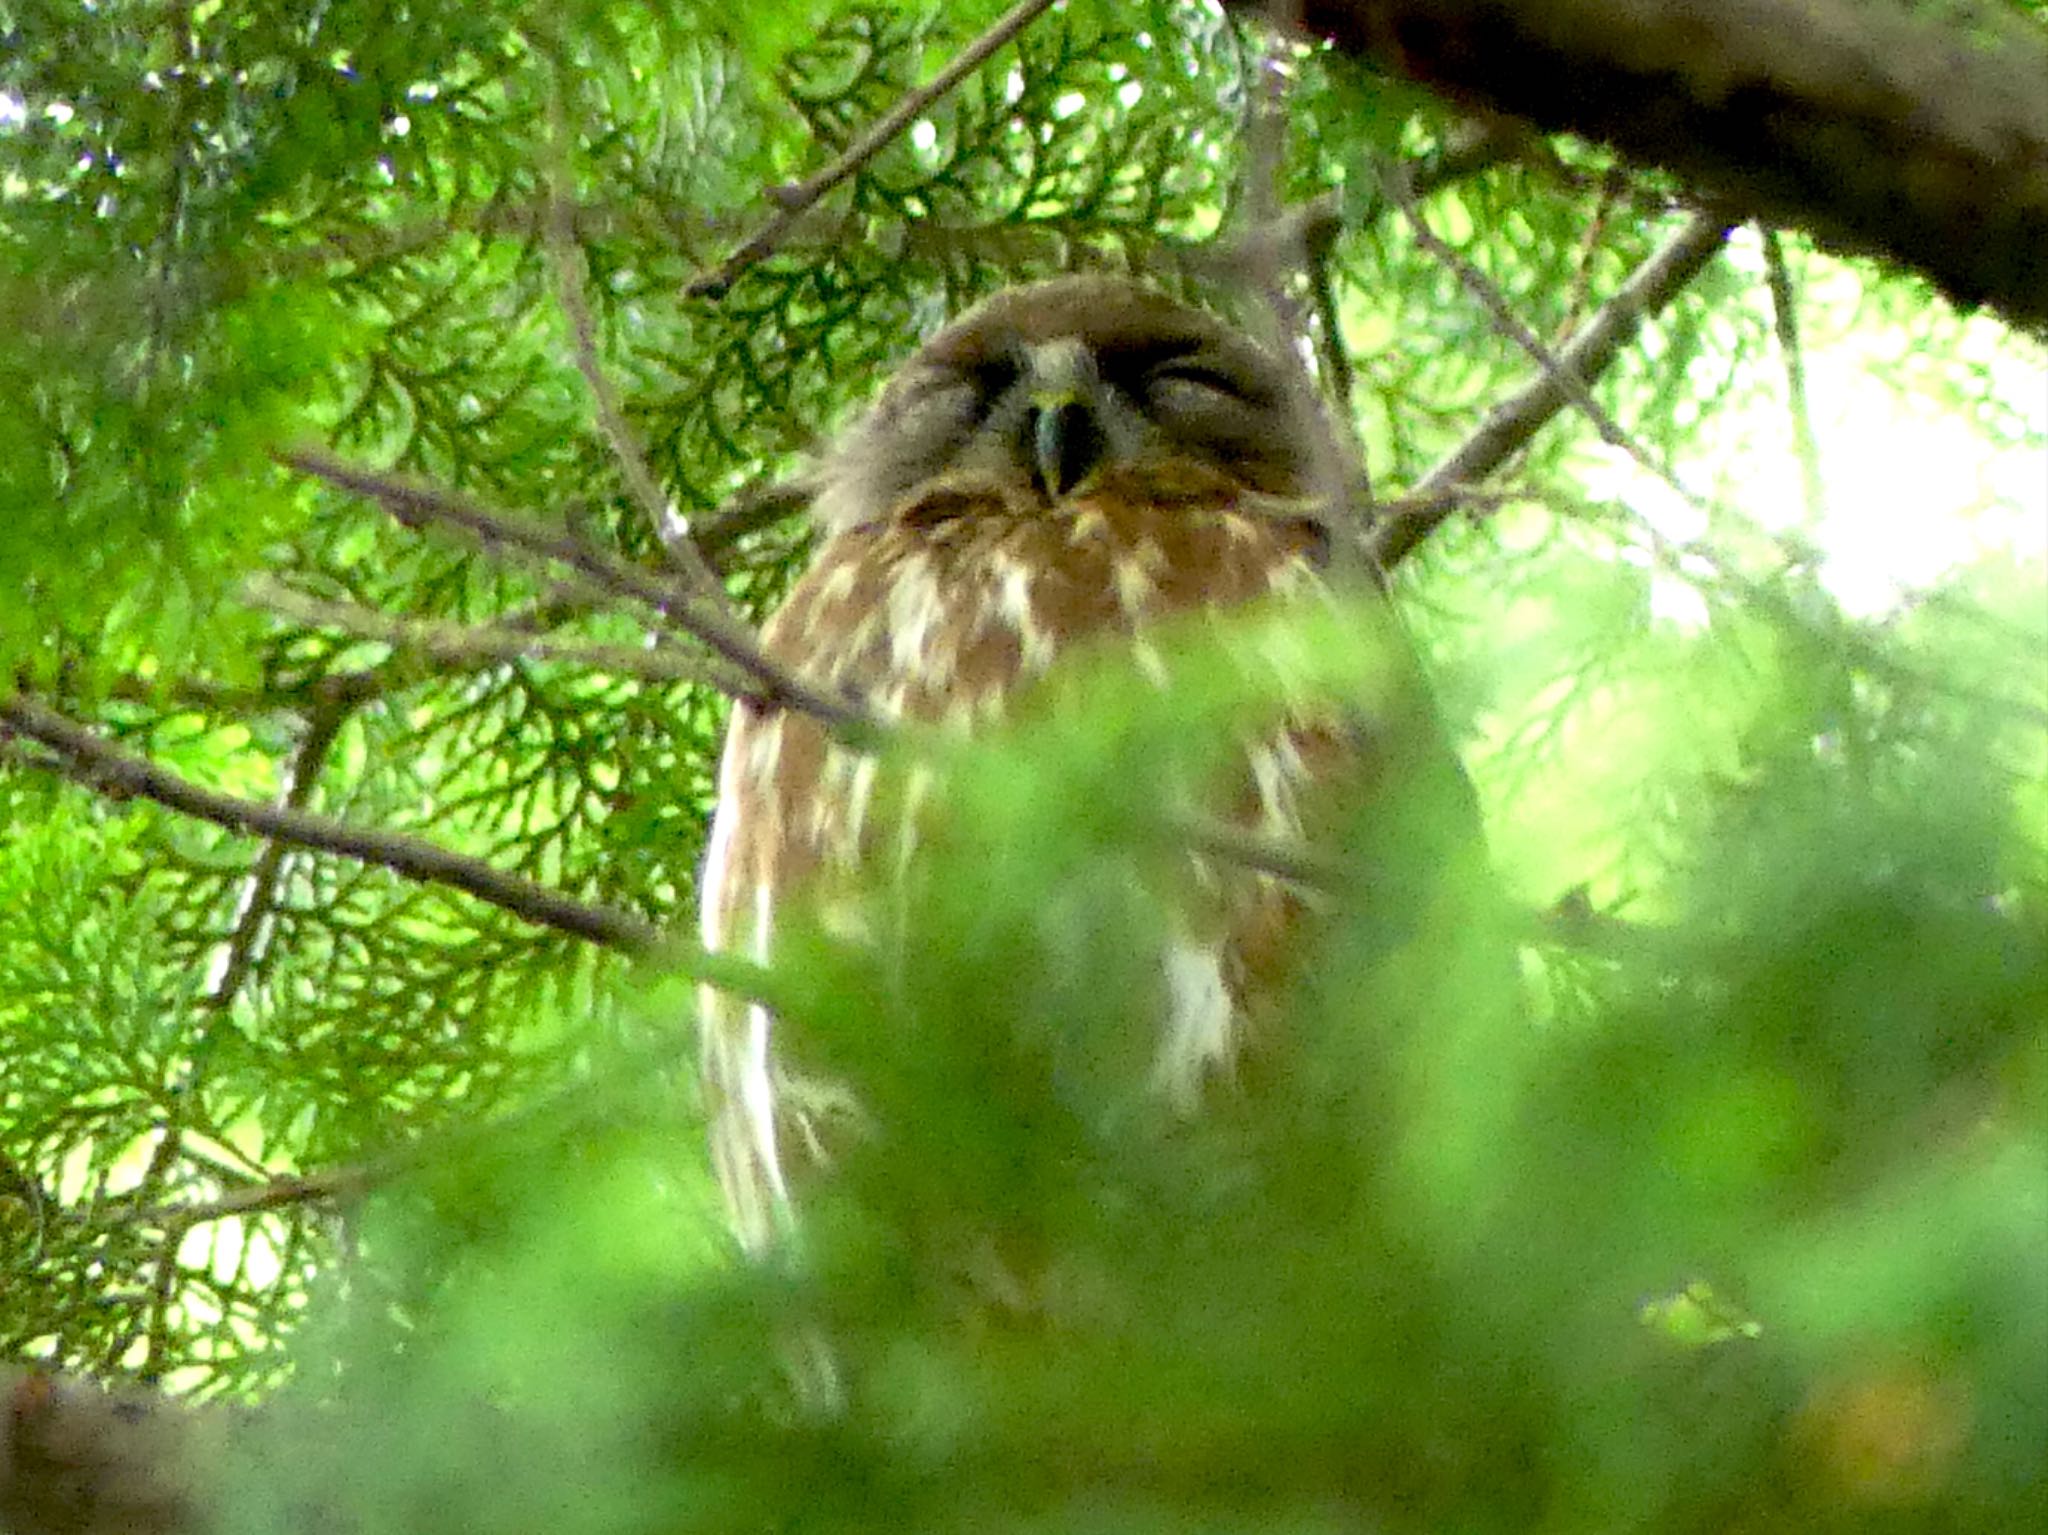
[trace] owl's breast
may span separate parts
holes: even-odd
[[[1144,501],[1110,489],[1024,515],[997,501],[995,510],[958,509],[956,497],[938,518],[925,507],[833,537],[763,634],[770,653],[815,680],[860,697],[882,717],[969,724],[999,716],[1010,693],[1041,675],[1066,651],[1194,610],[1226,608],[1314,585],[1324,536],[1308,519],[1278,519],[1237,510],[1227,499]]]

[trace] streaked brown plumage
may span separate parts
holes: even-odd
[[[876,715],[970,728],[1002,715],[1013,695],[1077,643],[1125,635],[1146,666],[1145,629],[1177,614],[1317,591],[1330,537],[1317,508],[1334,457],[1325,430],[1289,368],[1213,317],[1122,279],[1078,276],[1006,291],[965,315],[916,353],[824,462],[815,514],[824,534],[814,563],[763,631],[768,652],[806,677],[863,700]],[[704,944],[766,958],[785,902],[887,844],[870,816],[874,765],[802,716],[737,708],[725,750],[702,897]],[[808,1117],[765,1010],[707,996],[703,1050],[716,1164],[743,1241],[764,1244],[786,1202],[790,1163],[819,1155]],[[1241,1042],[1247,992],[1282,962],[1293,899],[1272,879],[1241,873],[1162,959],[1170,1008],[1158,1057],[1162,1091],[1189,1099],[1207,1073],[1228,1070]],[[1299,832],[1299,796],[1347,749],[1329,731],[1305,723],[1246,753],[1244,803],[1217,809],[1280,836]]]

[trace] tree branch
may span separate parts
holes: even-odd
[[[1772,302],[1774,330],[1786,378],[1787,403],[1795,449],[1801,473],[1804,510],[1809,526],[1817,526],[1825,514],[1824,485],[1812,420],[1798,322],[1798,298],[1778,233],[1768,229],[1762,231],[1767,280]]]
[[[1338,891],[1355,882],[1356,874],[1340,859],[1328,856],[1299,839],[1277,839],[1232,824],[1203,816],[1184,815],[1171,818],[1167,826],[1173,837],[1197,855],[1270,876],[1302,889],[1324,893]]]
[[[692,279],[684,288],[685,297],[714,299],[723,295],[743,272],[774,250],[781,239],[814,204],[868,163],[899,134],[1003,46],[1011,41],[1053,5],[1053,0],[1022,0],[968,45],[927,85],[909,93],[854,141],[835,161],[800,184],[775,188],[771,194],[780,209],[719,266]]]
[[[306,627],[332,629],[414,653],[441,664],[465,667],[497,665],[520,660],[554,661],[657,683],[702,683],[729,693],[746,691],[744,681],[712,657],[666,649],[652,649],[569,640],[502,627],[407,618],[355,604],[323,600],[299,593],[273,580],[258,578],[247,585],[247,599],[265,610]]]
[[[1991,303],[2025,326],[2048,319],[2048,88],[2048,40],[2025,18],[1997,4],[1916,8],[1888,0],[1456,0],[1302,0],[1303,26],[1341,49],[1459,100],[1613,145],[1637,163],[1665,166],[1746,216],[1797,224],[1825,242],[1890,258],[1925,273],[1960,304]],[[1244,10],[1263,9],[1262,0],[1230,0]]]
[[[0,706],[0,729],[36,742],[55,754],[63,775],[105,794],[149,799],[170,809],[240,832],[274,839],[384,867],[412,878],[457,889],[533,924],[631,953],[647,953],[659,940],[657,929],[631,913],[585,904],[470,857],[406,835],[363,828],[298,809],[256,803],[202,788],[145,759],[113,747],[80,725],[19,694]]]
[[[815,489],[801,477],[793,480],[777,480],[750,486],[739,491],[715,512],[696,522],[689,531],[694,542],[716,569],[723,569],[732,547],[747,536],[770,527],[806,509],[815,498]]]
[[[389,1168],[347,1166],[311,1174],[275,1178],[199,1203],[187,1205],[152,1205],[120,1213],[121,1224],[164,1227],[180,1233],[193,1227],[226,1218],[258,1214],[298,1205],[356,1198],[394,1174],[406,1162],[395,1160]]]
[[[1603,441],[1622,452],[1688,502],[1701,507],[1699,499],[1679,481],[1671,466],[1656,459],[1595,399],[1586,380],[1564,364],[1558,354],[1519,319],[1506,295],[1487,276],[1437,235],[1429,227],[1397,168],[1382,177],[1383,189],[1402,210],[1419,246],[1447,267],[1465,289],[1486,310],[1496,330],[1527,354],[1592,424]]]
[[[377,502],[409,528],[437,524],[456,528],[485,547],[509,549],[525,556],[565,566],[598,591],[640,602],[711,649],[752,682],[741,694],[763,709],[787,708],[815,717],[849,745],[871,744],[877,729],[863,710],[841,697],[818,690],[767,656],[748,627],[727,613],[690,605],[670,583],[581,541],[488,508],[461,494],[358,468],[317,450],[297,449],[277,455],[286,466]]]
[[[709,609],[724,626],[738,623],[725,587],[683,527],[650,468],[643,445],[631,427],[598,352],[595,322],[586,295],[587,263],[575,234],[566,163],[568,149],[558,90],[553,103],[552,192],[546,223],[546,244],[557,279],[557,298],[570,327],[576,364],[593,397],[598,422],[630,492],[656,540],[694,599]]]
[[[254,966],[268,934],[277,890],[287,866],[288,845],[273,839],[264,844],[242,885],[234,926],[211,963],[206,1005],[217,1011],[228,1008]],[[305,811],[340,730],[356,705],[335,697],[316,706],[307,716],[305,733],[288,767],[280,805],[288,811]]]
[[[1392,569],[1458,509],[1460,492],[1479,484],[1534,436],[1572,398],[1565,377],[1584,385],[1597,378],[1632,339],[1644,318],[1658,311],[1707,266],[1722,247],[1728,222],[1711,213],[1696,214],[1643,264],[1556,355],[1557,368],[1545,370],[1518,393],[1494,408],[1478,428],[1421,478],[1406,497],[1413,510],[1384,519],[1371,536],[1372,551],[1382,568]]]

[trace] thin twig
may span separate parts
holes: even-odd
[[[928,109],[1001,48],[1020,34],[1054,4],[1054,0],[1022,0],[968,45],[928,84],[907,94],[829,165],[800,184],[775,189],[778,211],[719,266],[692,279],[684,288],[685,297],[721,297],[744,271],[771,253],[800,217],[829,192],[855,174]]]
[[[386,1180],[404,1164],[395,1161],[389,1169],[352,1165],[311,1174],[274,1178],[200,1203],[147,1206],[120,1212],[119,1219],[123,1225],[160,1226],[181,1232],[196,1226],[230,1217],[252,1215],[303,1204],[356,1198]]]
[[[110,745],[86,728],[19,694],[0,706],[0,729],[41,744],[58,758],[58,772],[90,788],[117,797],[140,797],[237,832],[269,838],[383,867],[411,878],[456,889],[534,924],[631,953],[645,953],[660,937],[655,927],[631,913],[584,903],[468,856],[407,835],[360,827],[306,811],[248,801],[203,788],[145,759]]]
[[[1761,230],[1768,286],[1772,301],[1775,333],[1786,376],[1788,404],[1796,453],[1801,471],[1804,509],[1810,525],[1817,525],[1825,515],[1823,480],[1810,408],[1802,345],[1799,334],[1797,294],[1777,231],[1767,227]]]
[[[737,693],[765,709],[785,708],[815,717],[847,744],[858,746],[874,741],[878,729],[864,712],[846,699],[811,686],[767,655],[752,632],[734,617],[686,604],[672,584],[589,544],[486,507],[458,493],[359,468],[317,450],[299,449],[278,456],[286,466],[375,501],[406,526],[439,525],[456,528],[487,547],[507,549],[568,568],[598,590],[640,602],[706,645],[751,681]]]
[[[234,925],[209,967],[211,978],[205,1004],[216,1011],[224,1010],[233,1000],[256,963],[269,932],[278,888],[289,862],[289,845],[273,838],[265,843],[243,881]],[[307,717],[305,733],[289,764],[280,804],[286,810],[305,811],[335,742],[355,705],[346,701],[331,700],[316,707]],[[193,1085],[188,1073],[187,1089]]]
[[[1625,173],[1618,167],[1611,167],[1600,185],[1593,213],[1581,235],[1570,288],[1562,317],[1554,332],[1554,343],[1567,339],[1578,326],[1591,291],[1594,267],[1601,243],[1606,237],[1612,217],[1626,189]]]
[[[1314,309],[1317,352],[1325,379],[1324,391],[1359,479],[1356,489],[1363,512],[1372,505],[1372,486],[1357,420],[1356,374],[1343,333],[1335,272],[1335,241],[1342,224],[1334,218],[1316,228],[1317,234],[1303,243],[1304,263]]]
[[[587,262],[575,234],[567,173],[568,139],[558,92],[554,103],[551,190],[545,239],[557,281],[557,299],[569,324],[577,367],[592,395],[599,424],[629,490],[649,528],[693,597],[729,623],[737,620],[724,585],[687,534],[680,532],[680,522],[653,474],[640,439],[626,419],[620,400],[599,356],[595,321],[586,295]]]
[[[1382,174],[1382,185],[1388,196],[1402,208],[1418,245],[1447,266],[1471,296],[1485,308],[1497,329],[1537,363],[1578,410],[1587,417],[1603,440],[1627,455],[1691,505],[1705,512],[1712,509],[1679,480],[1670,466],[1656,459],[1593,398],[1588,380],[1573,372],[1556,352],[1519,319],[1505,295],[1485,274],[1430,230],[1398,166],[1388,166]]]
[[[692,653],[570,640],[503,627],[407,618],[355,604],[313,598],[267,578],[256,578],[244,588],[248,600],[267,611],[307,627],[329,628],[429,658],[436,663],[461,667],[487,666],[525,660],[554,661],[657,683],[703,683],[727,692],[744,691],[745,683],[714,658]]]
[[[1174,837],[1195,853],[1275,877],[1307,890],[1329,892],[1341,889],[1353,879],[1341,860],[1330,858],[1298,840],[1282,841],[1224,822],[1204,817],[1183,815],[1172,818],[1169,826]]]
[[[1224,263],[1248,295],[1248,307],[1259,321],[1255,334],[1292,374],[1305,401],[1321,400],[1320,417],[1336,431],[1316,431],[1317,461],[1312,467],[1315,495],[1346,518],[1340,546],[1354,552],[1365,530],[1370,490],[1352,408],[1350,371],[1328,282],[1327,259],[1341,226],[1340,202],[1334,192],[1290,207],[1283,199],[1291,88],[1306,51],[1295,36],[1300,17],[1299,0],[1266,0],[1264,36],[1260,39],[1244,116],[1244,154],[1237,190],[1234,235],[1223,243]],[[1318,347],[1316,332],[1292,290],[1297,277],[1319,303],[1326,347]],[[1320,378],[1311,357],[1323,363]]]
[[[717,569],[732,547],[747,536],[770,527],[806,509],[816,497],[816,488],[803,478],[774,481],[741,489],[715,512],[692,524],[689,531],[697,546]]]
[[[1493,409],[1479,426],[1414,485],[1407,499],[1425,510],[1383,520],[1372,536],[1373,553],[1382,568],[1392,569],[1455,512],[1460,492],[1479,484],[1524,445],[1573,398],[1563,379],[1577,380],[1581,394],[1586,383],[1598,378],[1633,338],[1644,319],[1660,310],[1714,259],[1723,245],[1729,221],[1715,213],[1698,213],[1653,253],[1556,355],[1556,368],[1546,369],[1519,392]]]

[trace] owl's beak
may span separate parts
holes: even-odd
[[[1036,471],[1047,494],[1056,499],[1071,492],[1084,481],[1101,459],[1102,437],[1091,410],[1081,400],[1064,399],[1033,403],[1033,448]]]
[[[1029,450],[1037,479],[1048,497],[1057,500],[1076,489],[1101,463],[1107,444],[1094,401],[1097,383],[1092,357],[1078,342],[1068,339],[1029,349]]]

